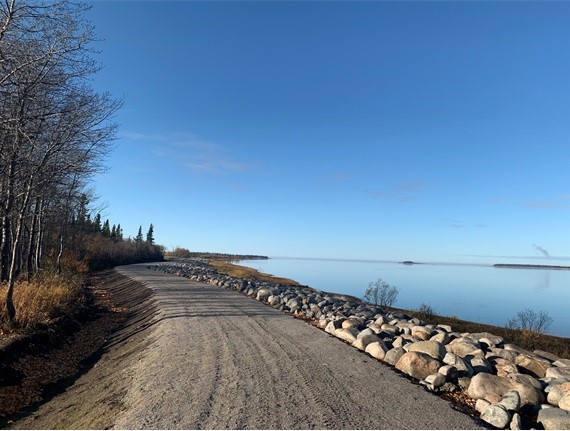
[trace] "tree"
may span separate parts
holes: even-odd
[[[516,316],[507,321],[506,327],[510,329],[521,330],[525,330],[536,333],[544,333],[549,328],[553,321],[548,312],[549,311],[540,311],[538,313],[528,308],[518,312]]]
[[[109,219],[107,219],[104,223],[102,228],[101,231],[101,235],[107,238],[110,238],[111,236],[111,232]]]
[[[374,282],[370,282],[368,288],[365,292],[364,297],[367,301],[372,302],[377,305],[383,308],[392,306],[396,302],[399,291],[399,288],[391,285],[384,281],[380,277]]]
[[[149,227],[148,231],[146,235],[146,242],[151,245],[154,244],[154,236],[153,238],[154,228],[152,222]]]
[[[135,242],[138,243],[142,243],[143,241],[142,226],[139,226],[139,229],[136,237],[135,238]]]
[[[78,225],[91,223],[83,211],[74,211],[77,206],[84,208],[83,191],[91,177],[102,169],[104,160],[117,129],[111,118],[121,105],[121,101],[112,99],[108,94],[97,93],[88,86],[88,78],[100,68],[92,58],[93,50],[89,47],[95,39],[91,27],[83,18],[88,6],[68,0],[8,0],[0,4],[0,279],[6,282],[6,305],[1,319],[12,323],[15,318],[13,295],[15,281],[22,270],[28,270],[28,279],[40,267],[47,241],[57,231],[58,242],[54,245],[58,268],[73,220]]]

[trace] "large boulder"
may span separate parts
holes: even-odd
[[[369,354],[371,356],[379,360],[384,360],[388,349],[385,344],[381,341],[376,341],[378,342],[372,342],[367,345],[365,349],[365,352]]]
[[[446,350],[443,344],[436,341],[419,341],[408,345],[408,352],[419,352],[424,353],[430,356],[439,361],[442,361],[446,354]]]
[[[454,366],[457,370],[459,377],[471,377],[473,374],[473,370],[469,363],[465,360],[459,356],[453,353],[449,352],[444,356],[443,362],[448,365]]]
[[[404,353],[406,353],[404,349],[400,347],[394,347],[386,352],[385,356],[383,360],[387,363],[391,365],[395,365]]]
[[[570,380],[570,367],[551,367],[547,369],[545,373],[545,377],[550,378],[565,378],[569,380]]]
[[[487,332],[482,332],[478,333],[472,333],[467,335],[466,337],[478,342],[487,344],[490,347],[494,347],[502,344],[505,340],[501,337]]]
[[[498,403],[503,395],[512,390],[516,390],[520,396],[522,405],[530,405],[541,404],[544,400],[544,396],[542,392],[530,384],[521,383],[507,377],[502,377],[486,373],[480,373],[473,377],[468,388],[467,393],[472,399],[484,399],[493,404]]]
[[[412,351],[409,351],[401,356],[395,366],[399,370],[411,376],[420,380],[424,379],[429,375],[437,373],[441,363],[436,359],[424,353]]]
[[[338,338],[351,344],[355,342],[357,338],[359,332],[357,329],[353,328],[348,329],[342,328],[335,330],[334,335]]]
[[[511,420],[511,415],[503,406],[499,405],[489,405],[483,412],[480,416],[481,419],[499,429],[503,429],[507,427]]]
[[[568,411],[570,411],[570,395],[565,395],[560,399],[558,407],[561,409]]]
[[[464,357],[470,354],[476,354],[481,352],[479,343],[469,338],[462,337],[455,339],[446,345],[446,350],[459,356]]]
[[[493,366],[494,366],[496,371],[496,375],[503,377],[505,377],[512,373],[518,373],[519,371],[516,365],[512,362],[508,360],[501,357],[492,357],[488,359]]]
[[[554,406],[558,406],[560,399],[567,395],[570,395],[570,382],[555,385],[548,390],[547,402]]]
[[[538,414],[537,422],[542,425],[545,430],[566,430],[570,429],[570,412],[557,408],[546,408],[540,410]]]
[[[352,346],[357,348],[360,350],[365,351],[366,347],[371,343],[376,342],[380,342],[381,340],[378,336],[374,334],[370,335],[370,334],[362,336],[361,337],[362,331],[357,337],[356,341],[354,342],[353,342]]]
[[[529,354],[522,353],[517,356],[515,363],[518,367],[523,373],[531,375],[538,378],[542,378],[546,376],[546,371],[551,367],[551,363],[549,360],[542,358],[537,355]]]

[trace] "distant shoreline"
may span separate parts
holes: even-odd
[[[492,266],[496,268],[523,269],[547,269],[566,270],[570,270],[570,266],[550,265],[525,264],[495,264]]]

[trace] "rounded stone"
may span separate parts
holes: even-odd
[[[436,341],[422,341],[411,343],[408,347],[408,352],[419,352],[424,353],[439,361],[442,361],[446,354],[446,351],[444,345]]]
[[[549,387],[547,398],[548,403],[554,406],[558,406],[561,399],[565,396],[570,394],[570,382],[567,382]]]
[[[511,416],[508,412],[503,406],[499,405],[489,405],[483,412],[480,417],[484,421],[492,425],[497,428],[502,429],[506,428],[510,424],[511,420]]]
[[[541,409],[538,414],[537,422],[542,425],[545,430],[566,430],[570,429],[570,412],[554,407],[550,408]]]
[[[558,407],[563,410],[568,411],[570,411],[570,395],[564,395],[559,401]]]
[[[385,344],[381,341],[375,341],[377,342],[372,342],[367,345],[365,349],[365,352],[369,354],[371,356],[379,360],[384,360],[386,355],[386,353],[388,350]]]
[[[424,353],[411,351],[401,356],[395,366],[399,370],[417,379],[424,379],[431,374],[436,374],[441,364],[439,361]]]
[[[521,406],[521,399],[519,393],[515,390],[510,390],[504,394],[499,402],[499,405],[503,406],[506,410],[514,412],[518,412]]]

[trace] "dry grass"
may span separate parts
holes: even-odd
[[[210,260],[207,262],[219,272],[219,273],[242,279],[264,281],[287,285],[297,286],[300,284],[293,280],[285,278],[275,277],[272,275],[260,272],[252,268],[244,267],[220,260]]]
[[[47,273],[37,277],[30,282],[21,280],[16,283],[14,290],[14,303],[16,310],[16,319],[17,327],[25,329],[32,329],[48,325],[54,319],[66,314],[72,314],[82,300],[81,287],[82,278],[77,275],[60,275],[56,273]],[[5,284],[0,287],[0,309],[3,310],[5,306],[6,286]]]
[[[454,331],[475,333],[480,332],[488,332],[503,337],[506,342],[515,344],[528,350],[541,350],[546,351],[564,358],[570,358],[570,338],[559,337],[525,330],[519,330],[473,322],[461,320],[455,317],[439,316],[435,315],[431,316],[427,316],[416,311],[408,311],[402,310],[423,320],[427,323],[436,324],[446,324],[451,326]]]

